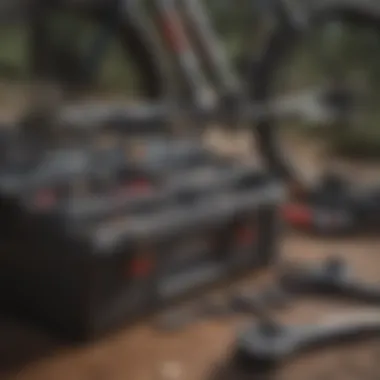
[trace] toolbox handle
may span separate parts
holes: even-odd
[[[264,189],[253,189],[237,192],[229,192],[219,196],[206,197],[192,207],[190,213],[188,207],[174,207],[150,214],[125,218],[127,223],[122,223],[117,227],[110,225],[99,227],[92,231],[94,238],[94,246],[106,251],[111,252],[118,246],[122,246],[134,240],[155,239],[168,239],[184,231],[189,231],[209,226],[222,225],[227,223],[237,215],[264,205],[270,205],[279,202],[284,198],[285,194],[284,188],[275,182]]]
[[[76,201],[64,206],[61,211],[67,220],[80,223],[100,221],[105,218],[128,211],[140,210],[153,211],[160,207],[173,201],[183,205],[196,203],[198,194],[200,200],[205,197],[201,194],[209,192],[211,197],[213,191],[217,191],[221,189],[232,190],[236,187],[240,189],[239,184],[243,183],[252,187],[259,188],[266,188],[266,184],[270,183],[269,178],[251,167],[244,167],[231,171],[229,168],[227,174],[214,178],[205,192],[205,184],[198,181],[193,182],[184,180],[184,182],[179,181],[172,185],[169,184],[168,188],[163,192],[148,194],[137,194],[133,199],[129,198],[120,198],[111,196],[107,196],[103,198],[96,197],[84,200]]]

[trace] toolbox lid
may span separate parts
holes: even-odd
[[[273,181],[264,188],[251,189],[234,192],[230,191],[204,198],[191,208],[178,206],[143,215],[134,215],[118,219],[114,222],[100,223],[93,227],[86,230],[85,234],[92,242],[93,246],[98,253],[112,254],[117,248],[127,246],[132,242],[156,239],[160,241],[174,237],[187,232],[213,226],[222,225],[229,222],[234,217],[259,207],[274,205],[285,199],[285,188],[277,182]]]
[[[105,218],[115,217],[126,212],[154,212],[158,209],[167,207],[171,205],[191,205],[202,200],[206,196],[210,196],[216,192],[235,190],[242,188],[257,188],[258,190],[266,188],[268,184],[273,183],[273,179],[269,175],[250,167],[240,165],[236,168],[226,167],[215,168],[211,166],[206,167],[195,170],[176,176],[163,185],[163,190],[146,193],[136,194],[132,197],[119,197],[112,195],[90,197],[86,199],[78,199],[70,201],[63,205],[58,212],[61,217],[69,222],[76,223],[84,223],[100,221]]]

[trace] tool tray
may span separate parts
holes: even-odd
[[[232,164],[190,141],[174,139],[167,141],[156,137],[138,142],[138,155],[127,156],[124,147],[103,149],[96,149],[90,146],[81,146],[73,148],[62,147],[41,152],[37,155],[28,153],[22,148],[19,155],[15,144],[13,154],[1,161],[0,170],[0,214],[4,221],[5,228],[2,232],[2,238],[19,233],[18,229],[23,223],[24,213],[45,214],[59,208],[79,208],[82,202],[90,208],[105,202],[115,204],[114,198],[127,198],[138,193],[150,191],[162,186],[174,175],[178,181],[186,180],[183,173],[200,168],[213,170],[217,168],[228,168]],[[173,180],[172,188],[178,187]]]
[[[88,152],[81,150],[65,150],[54,152],[30,166],[13,168],[0,172],[0,202],[1,216],[4,221],[3,237],[20,234],[23,228],[30,229],[30,225],[40,220],[45,228],[54,227],[62,227],[62,223],[76,225],[87,220],[105,218],[113,213],[142,209],[154,203],[159,204],[178,203],[225,189],[240,189],[248,186],[259,186],[266,181],[265,175],[254,168],[214,159],[195,161],[185,170],[184,164],[164,170],[152,169],[147,163],[121,163],[117,151],[113,157],[108,154],[108,164],[102,166],[101,156],[96,156],[94,161]]]

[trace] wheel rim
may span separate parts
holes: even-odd
[[[258,126],[260,144],[269,165],[290,180],[306,184],[308,180],[307,175],[317,179],[324,166],[331,169],[332,157],[330,148],[332,143],[336,144],[335,148],[340,149],[339,145],[348,144],[347,139],[353,140],[364,132],[363,139],[374,140],[380,137],[380,129],[375,127],[380,116],[379,108],[380,92],[379,58],[374,55],[380,45],[380,33],[370,26],[364,27],[336,20],[329,20],[317,24],[302,36],[289,29],[285,30],[283,40],[284,46],[277,40],[277,47],[273,47],[275,38],[282,40],[279,35],[272,37],[272,50],[267,53],[259,68],[258,81],[254,87],[254,96],[258,101],[270,102],[274,99],[282,99],[289,94],[305,93],[308,89],[323,88],[324,95],[331,94],[331,89],[336,89],[339,82],[345,86],[353,101],[346,109],[339,113],[337,108],[330,105],[329,110],[334,110],[334,118],[324,118],[317,114],[314,121],[302,119],[284,121],[277,118],[260,122]],[[308,168],[302,170],[300,163],[304,164],[307,160],[302,154],[305,142],[297,140],[290,147],[283,143],[292,136],[299,135],[299,130],[304,135],[311,131],[313,135],[318,134],[320,146],[315,147],[319,156],[325,160],[315,174]],[[301,147],[301,153],[296,149]]]

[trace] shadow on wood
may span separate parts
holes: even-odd
[[[17,371],[29,363],[51,354],[62,345],[57,340],[48,335],[48,333],[38,329],[33,326],[4,315],[0,315],[0,375],[9,372]]]

